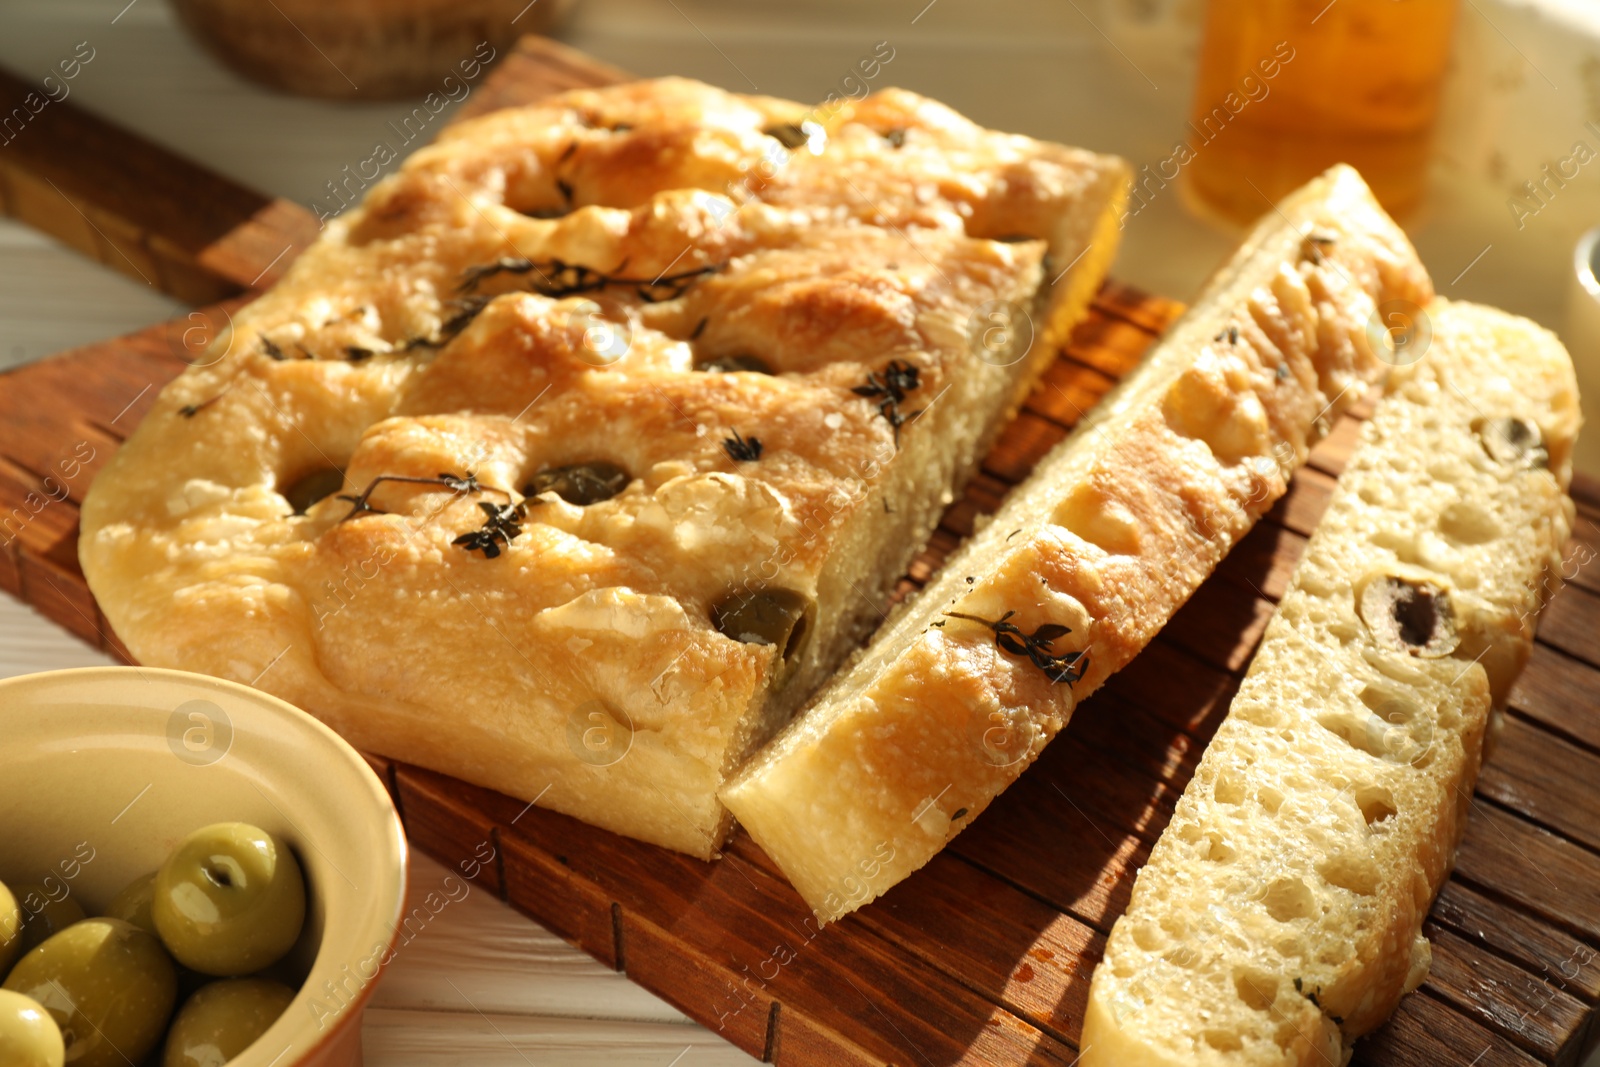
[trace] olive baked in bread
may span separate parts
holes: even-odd
[[[1573,367],[1557,339],[1534,324],[1488,308],[1440,301],[1430,309],[1433,343],[1420,362],[1396,370],[1266,632],[1232,705],[1143,869],[1092,980],[1080,1060],[1087,1067],[1288,1067],[1345,1063],[1354,1040],[1377,1027],[1428,972],[1430,956],[1422,921],[1454,861],[1478,770],[1488,719],[1526,660],[1542,603],[1555,589],[1573,512],[1565,491],[1579,417]]]
[[[932,100],[893,90],[819,109],[668,79],[572,93],[454,125],[328,227],[276,287],[235,315],[232,329],[171,384],[94,484],[83,509],[80,561],[108,620],[137,661],[251,682],[316,714],[360,747],[454,775],[651,842],[710,857],[731,826],[716,789],[875,624],[895,580],[1101,282],[1116,241],[1128,170],[1114,158],[982,129]],[[1032,348],[991,331],[992,317],[1029,316],[1039,327]]]
[[[1315,439],[1386,367],[1368,334],[1385,302],[1427,303],[1432,287],[1406,237],[1382,211],[1355,170],[1340,166],[1313,181],[1268,213],[1195,304],[1130,375],[1011,493],[991,522],[959,551],[919,596],[881,629],[863,655],[722,791],[729,807],[825,922],[861,906],[924,864],[1019,775],[1067,721],[1076,705],[1144,647],[1231,547],[1278,498]]]

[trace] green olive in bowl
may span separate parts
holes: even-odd
[[[157,872],[152,872],[132,881],[120,891],[105,911],[105,916],[122,920],[140,928],[155,936],[159,936],[155,927],[152,915],[152,909]]]
[[[84,910],[75,898],[69,895],[55,895],[44,883],[19,883],[12,890],[21,906],[24,919],[22,934],[22,949],[25,953],[66,928],[86,918]]]
[[[0,981],[23,951],[22,935],[25,917],[20,904],[16,897],[4,883],[0,883]]]
[[[76,1067],[124,1067],[150,1053],[160,1040],[176,999],[176,974],[172,963],[156,938],[121,919],[93,918],[72,925],[29,951],[13,968],[3,988],[32,998],[42,1005],[60,1028],[68,1060]]]
[[[191,833],[175,849],[157,873],[151,911],[160,940],[182,965],[214,977],[246,975],[271,965],[289,952],[301,933],[306,911],[305,883],[299,863],[284,841],[257,827],[238,822],[213,824]]]
[[[214,982],[196,991],[180,1009],[169,1029],[161,1067],[210,1067],[234,1059],[269,1029],[293,1000],[295,992],[281,983],[257,978],[235,978]]]
[[[0,1063],[10,1067],[63,1067],[65,1060],[65,1047],[61,1031],[49,1013],[36,1001],[21,993],[0,989]]]

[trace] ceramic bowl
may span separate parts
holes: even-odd
[[[1580,434],[1574,450],[1573,464],[1576,469],[1595,477],[1600,477],[1600,226],[1585,232],[1576,245],[1567,301],[1567,318],[1562,334],[1573,360],[1585,424],[1590,429]]]
[[[446,95],[477,76],[480,67],[505,52],[522,33],[550,33],[562,22],[571,0],[274,0],[170,0],[184,25],[213,55],[242,75],[271,87],[306,96],[361,99],[394,98],[434,92]]]
[[[361,1063],[361,1014],[393,946],[405,898],[407,845],[388,792],[361,756],[320,722],[281,700],[239,684],[183,672],[132,667],[108,667],[41,673],[0,682],[0,881],[39,881],[77,897],[89,915],[98,914],[124,885],[156,868],[179,840],[198,827],[226,820],[259,825],[290,843],[305,872],[309,890],[306,928],[284,966],[287,976],[307,975],[285,1014],[231,1067],[330,1067]]]

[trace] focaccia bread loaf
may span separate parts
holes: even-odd
[[[1347,1061],[1354,1040],[1378,1026],[1426,975],[1431,954],[1420,928],[1453,862],[1475,783],[1490,705],[1502,700],[1529,653],[1537,613],[1556,585],[1573,511],[1565,491],[1579,416],[1572,364],[1557,340],[1542,328],[1492,309],[1440,301],[1429,310],[1434,339],[1420,362],[1402,369],[1367,425],[1232,705],[1143,870],[1092,980],[1080,1061],[1087,1067],[1322,1067]]]
[[[84,506],[80,561],[109,622],[138,661],[247,681],[311,710],[360,747],[455,775],[618,831],[706,858],[731,826],[716,789],[860,640],[953,493],[1101,283],[1114,248],[1128,170],[1118,159],[982,129],[935,102],[898,90],[814,109],[668,78],[564,95],[453,126],[329,226],[273,290],[236,314],[232,329],[171,384],[95,483]],[[1033,349],[997,343],[991,316],[1033,316],[1042,326]]]
[[[1068,720],[1075,705],[1142,649],[1234,544],[1275,501],[1312,443],[1385,367],[1368,334],[1386,302],[1427,303],[1432,287],[1410,244],[1349,167],[1337,167],[1289,197],[1265,217],[1201,297],[1134,372],[1049,455],[911,605],[883,627],[863,656],[723,791],[725,802],[825,922],[855,909],[924,864],[1018,776]]]

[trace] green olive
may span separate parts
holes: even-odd
[[[301,934],[306,908],[304,879],[298,861],[281,839],[257,827],[242,823],[219,823],[195,831],[181,842],[158,871],[151,912],[160,940],[181,964],[205,974],[227,977],[248,974],[269,966],[287,953]]]
[[[42,883],[22,883],[13,890],[20,903],[24,918],[22,948],[24,953],[66,928],[84,919],[87,915],[74,896],[57,894],[69,892],[63,884],[55,895]]]
[[[313,471],[299,478],[283,490],[283,494],[296,515],[306,514],[317,502],[341,490],[344,480],[344,471],[333,467],[324,467]]]
[[[567,502],[583,507],[614,497],[626,487],[631,479],[624,469],[613,463],[597,461],[546,469],[535,474],[523,490],[525,496],[533,497],[545,492],[553,492]]]
[[[1537,424],[1521,418],[1508,416],[1492,418],[1485,417],[1474,420],[1472,426],[1488,456],[1497,462],[1512,467],[1542,469],[1549,468],[1549,454],[1542,441],[1542,434]]]
[[[13,963],[23,953],[23,938],[24,914],[17,898],[4,883],[0,883],[0,980],[4,977]]]
[[[153,901],[157,872],[153,871],[129,884],[117,895],[104,913],[106,917],[118,919],[128,922],[159,938],[152,914]],[[210,976],[200,974],[180,964],[175,964],[178,978],[178,997],[180,1001],[199,988],[212,980]]]
[[[792,150],[807,145],[809,138],[808,133],[799,125],[792,123],[782,123],[763,128],[762,133],[778,140],[787,148]]]
[[[0,989],[0,1063],[10,1067],[63,1067],[65,1060],[65,1046],[61,1030],[49,1013],[35,1000],[21,993]]]
[[[734,593],[711,608],[712,622],[718,631],[738,642],[778,646],[785,661],[792,659],[802,646],[814,605],[809,598],[793,590],[781,589],[766,589],[758,591]]]
[[[771,365],[759,357],[743,353],[727,355],[710,358],[697,364],[696,369],[703,372],[718,373],[727,373],[744,372],[770,375],[774,373]]]
[[[132,881],[120,891],[105,911],[107,917],[119,919],[130,923],[158,937],[152,916],[152,906],[157,872],[152,872]]]
[[[145,1057],[159,1042],[177,996],[174,966],[155,937],[122,920],[94,917],[72,925],[31,950],[16,964],[3,988],[30,996],[44,1006],[61,1030],[68,1061],[76,1067],[124,1067]]]
[[[168,1033],[161,1067],[217,1067],[238,1056],[272,1026],[295,996],[294,991],[278,982],[254,978],[220,980],[201,988],[188,999],[174,1019]]]

